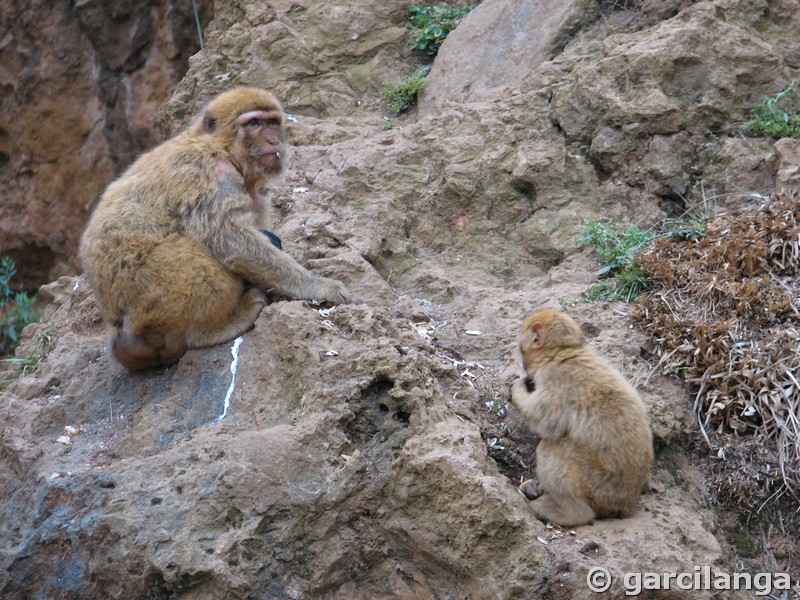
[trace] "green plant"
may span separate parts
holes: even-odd
[[[398,83],[389,81],[385,82],[381,94],[382,104],[386,110],[394,114],[400,114],[410,108],[416,100],[417,93],[425,84],[430,67],[427,66],[419,69]]]
[[[569,300],[563,297],[557,297],[557,301],[562,310],[565,310],[569,308],[573,307],[577,304],[579,300],[573,299],[574,300]]]
[[[443,6],[430,6],[426,7],[412,6],[410,10],[410,16],[406,24],[414,36],[412,44],[413,49],[421,50],[430,54],[436,54],[449,32],[455,28],[462,18],[478,5],[474,4],[463,7]]]
[[[761,103],[751,110],[751,119],[743,125],[743,130],[746,135],[755,136],[769,136],[777,139],[784,138],[800,138],[800,115],[797,110],[800,106],[800,99],[796,90],[794,81],[787,88],[772,97],[764,97]]]
[[[587,218],[583,225],[583,236],[577,241],[579,245],[591,244],[595,249],[599,262],[604,266],[598,274],[602,275],[629,266],[637,253],[652,242],[655,236],[651,233],[641,231],[633,224],[621,233],[617,232],[616,226],[612,220],[605,223]]]
[[[587,219],[583,225],[583,235],[578,241],[579,245],[592,245],[602,266],[597,276],[609,276],[608,280],[595,284],[582,296],[585,303],[597,300],[610,301],[621,300],[629,302],[650,286],[650,278],[635,262],[635,255],[653,241],[655,236],[651,233],[640,231],[634,224],[621,232],[617,231],[616,225],[611,221],[604,223],[595,220]]]
[[[34,306],[38,295],[12,291],[10,285],[11,281],[17,272],[15,262],[7,256],[0,259],[0,353],[9,354],[18,344],[21,331],[27,325],[39,319],[39,310]]]
[[[665,222],[664,227],[665,237],[671,241],[689,241],[696,242],[706,236],[706,229],[707,219],[684,217],[679,219]]]
[[[36,334],[33,342],[25,356],[17,356],[10,358],[4,358],[2,362],[16,366],[22,371],[22,377],[36,370],[40,362],[46,358],[52,348],[55,330],[48,328]]]

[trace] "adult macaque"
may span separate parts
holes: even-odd
[[[351,295],[341,282],[312,274],[280,249],[280,240],[271,233],[271,214],[267,199],[258,192],[263,184],[282,169],[283,151],[282,107],[270,93],[254,88],[237,88],[217,96],[201,112],[187,130],[145,154],[105,191],[83,234],[79,250],[80,261],[97,298],[101,314],[110,331],[112,353],[129,370],[175,364],[188,349],[214,345],[231,340],[251,328],[266,302],[266,291],[273,290],[282,296],[338,303],[351,302]]]
[[[596,518],[626,516],[634,509],[648,477],[653,458],[652,437],[642,400],[620,373],[585,344],[581,330],[574,320],[559,311],[544,310],[531,315],[523,324],[519,340],[526,376],[514,383],[511,389],[511,400],[541,439],[537,449],[537,480],[527,480],[519,489],[533,501],[531,506],[535,514],[542,519],[561,526],[574,526],[591,522]]]

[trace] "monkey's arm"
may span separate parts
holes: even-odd
[[[537,391],[529,392],[525,377],[515,382],[511,389],[511,402],[520,412],[534,431],[543,439],[556,440],[567,434],[568,424],[565,408],[556,398],[544,391]]]
[[[318,276],[305,269],[290,256],[278,248],[259,230],[264,223],[262,219],[264,207],[259,203],[263,198],[257,194],[252,196],[244,191],[243,183],[228,165],[217,165],[216,180],[208,180],[207,187],[216,191],[205,195],[199,204],[194,206],[184,222],[188,234],[204,246],[229,270],[251,283],[265,290],[272,290],[292,298],[325,301],[338,304],[351,302],[352,298],[346,287],[339,281]]]
[[[240,228],[230,227],[227,235],[223,234],[211,250],[221,261],[226,268],[252,283],[266,290],[271,289],[293,298],[346,303],[351,301],[351,295],[341,282],[315,275],[303,267],[290,256],[276,247],[268,238],[256,230],[245,227]]]
[[[265,290],[272,290],[293,298],[326,301],[338,304],[351,302],[352,298],[348,290],[341,282],[315,275],[296,262],[292,257],[276,247],[269,238],[247,223],[234,217],[214,236],[206,241],[208,249],[220,260],[225,267],[249,282]]]

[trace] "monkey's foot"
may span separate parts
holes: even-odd
[[[523,495],[529,500],[533,500],[541,496],[543,492],[540,488],[539,483],[537,479],[530,479],[525,481],[518,487],[518,491]]]

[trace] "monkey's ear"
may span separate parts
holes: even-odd
[[[524,353],[531,350],[539,350],[544,345],[543,326],[539,323],[534,323],[534,324],[522,332],[519,342],[520,350]]]
[[[531,327],[529,331],[530,335],[529,347],[533,349],[537,350],[541,349],[544,345],[545,341],[544,331],[544,327],[542,323],[536,322]]]
[[[208,133],[212,133],[215,131],[217,124],[217,118],[213,110],[209,109],[205,113],[203,117],[203,130]]]

